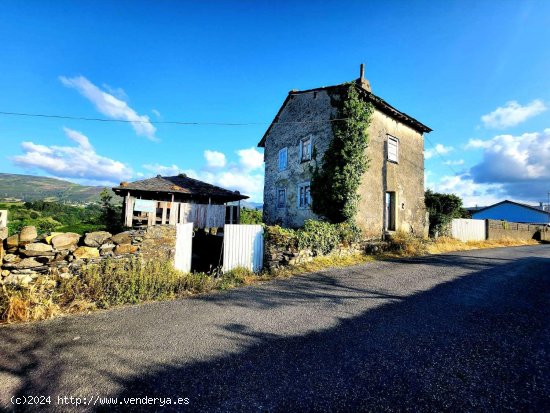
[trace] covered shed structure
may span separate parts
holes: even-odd
[[[216,228],[223,227],[225,223],[234,224],[240,223],[240,201],[249,198],[236,191],[231,191],[181,174],[176,176],[161,176],[133,182],[121,182],[119,186],[112,188],[115,193],[123,198],[123,222],[126,227],[162,225],[174,225],[178,223],[193,223],[195,228]],[[239,205],[226,205],[232,202],[239,202]]]

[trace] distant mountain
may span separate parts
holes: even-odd
[[[104,188],[96,186],[85,186],[58,179],[28,175],[12,174],[0,173],[0,199],[9,198],[14,198],[21,199],[25,201],[44,200],[77,203],[82,203],[99,201],[99,195]]]
[[[264,204],[255,202],[249,201],[241,201],[241,206],[247,208],[252,209],[256,209],[260,210],[263,209],[263,205]]]

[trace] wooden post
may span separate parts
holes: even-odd
[[[237,224],[240,224],[240,218],[241,206],[241,202],[239,199],[238,203],[237,218]]]
[[[161,203],[162,207],[162,212],[161,225],[165,225],[166,224],[167,212],[167,202],[163,202]]]
[[[128,191],[125,201],[124,216],[124,225],[127,227],[132,227],[133,225],[133,216],[134,202],[134,198],[130,196],[130,192]]]

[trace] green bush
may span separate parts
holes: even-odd
[[[262,224],[262,212],[261,210],[251,209],[244,207],[242,207],[240,211],[240,223],[243,224]]]
[[[278,226],[267,226],[265,230],[266,238],[267,242],[280,248],[289,250],[306,249],[310,249],[314,255],[326,255],[340,245],[348,246],[361,240],[361,230],[355,225],[348,222],[337,224],[332,224],[327,222],[314,220],[307,220],[302,228],[298,229],[285,229]]]

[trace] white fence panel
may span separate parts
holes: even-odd
[[[238,267],[245,267],[252,271],[256,272],[260,271],[263,265],[263,250],[264,246],[263,237],[263,229],[261,225],[247,225],[227,224],[224,226],[223,263],[223,271],[225,272]]]
[[[190,272],[191,270],[192,247],[193,227],[193,223],[176,224],[176,247],[174,261],[175,268],[184,272]]]
[[[451,224],[452,230],[452,237],[458,239],[462,241],[477,241],[486,239],[486,227],[485,220],[467,219],[453,219]]]

